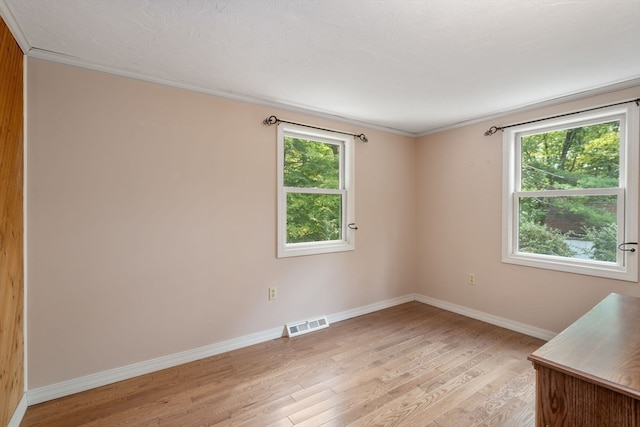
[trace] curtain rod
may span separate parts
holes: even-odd
[[[620,102],[592,108],[553,116],[529,121],[512,124],[504,126],[493,126],[487,130],[483,135],[488,136],[495,134],[499,130],[503,130],[507,128],[548,120],[572,115],[596,110],[629,103],[634,102],[640,107],[640,98]]]
[[[263,120],[263,124],[269,126],[274,124],[285,123],[306,127],[314,129],[349,135],[354,137],[365,143],[369,141],[364,134],[357,134],[336,130],[319,127],[285,120],[279,119],[276,116],[272,115],[267,118]]]

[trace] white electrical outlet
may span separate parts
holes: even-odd
[[[469,273],[468,276],[467,283],[470,285],[476,285],[476,275],[473,273]]]
[[[272,300],[276,300],[277,298],[277,288],[275,287],[270,287],[268,297],[270,301]]]

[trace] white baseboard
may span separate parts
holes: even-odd
[[[278,327],[268,330],[189,350],[101,372],[30,390],[27,393],[28,404],[32,405],[109,384],[168,368],[202,359],[233,350],[282,337],[284,328]]]
[[[9,426],[18,426],[26,410],[27,405],[33,405],[105,385],[128,379],[213,356],[226,352],[282,337],[284,328],[278,327],[190,350],[185,351],[77,378],[27,391],[14,415],[17,421]],[[437,299],[418,294],[409,294],[326,316],[331,324],[337,322],[412,301],[417,301],[502,327],[545,340],[549,340],[554,337],[556,333]]]
[[[6,427],[19,427],[26,412],[28,406],[26,393],[24,393]]]
[[[278,327],[267,330],[194,349],[181,352],[89,375],[27,391],[27,400],[29,406],[105,385],[128,379],[213,356],[226,352],[278,338],[283,336],[284,327]],[[409,294],[404,296],[391,299],[327,316],[330,323],[337,322],[414,300],[414,294]]]
[[[412,293],[406,295],[371,304],[353,309],[329,315],[327,317],[330,323],[333,323],[370,313],[415,300],[415,295]]]
[[[557,333],[508,319],[448,302],[416,293],[414,300],[475,319],[511,330],[548,341],[557,335]]]

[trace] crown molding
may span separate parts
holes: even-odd
[[[566,103],[630,88],[640,86],[640,77],[635,77],[610,84],[589,89],[573,93],[568,95],[522,105],[494,112],[448,126],[426,131],[415,135],[416,137],[420,137],[445,131],[498,119],[506,116],[558,105]]]
[[[219,89],[210,89],[132,71],[117,68],[50,51],[35,48],[31,48],[28,53],[29,57],[36,58],[120,76],[149,82],[224,98],[261,106],[272,107],[277,109],[340,122],[362,127],[415,138],[416,134],[404,131],[333,114],[328,112],[318,111],[305,106],[267,99]]]
[[[261,106],[271,107],[281,110],[334,121],[408,137],[415,138],[498,119],[506,116],[561,104],[586,98],[626,89],[640,85],[640,77],[636,77],[555,98],[548,99],[496,111],[456,123],[448,126],[431,129],[418,133],[409,132],[347,117],[340,116],[324,111],[314,110],[306,106],[252,96],[220,89],[210,89],[145,74],[133,71],[121,69],[50,51],[29,47],[27,55],[31,57],[135,79],[191,91]],[[4,0],[0,0],[0,6],[4,4]]]

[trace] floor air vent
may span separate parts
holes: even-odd
[[[292,337],[300,335],[311,332],[317,330],[326,328],[329,326],[329,322],[325,316],[324,316],[300,322],[285,325],[286,327],[288,337]]]

